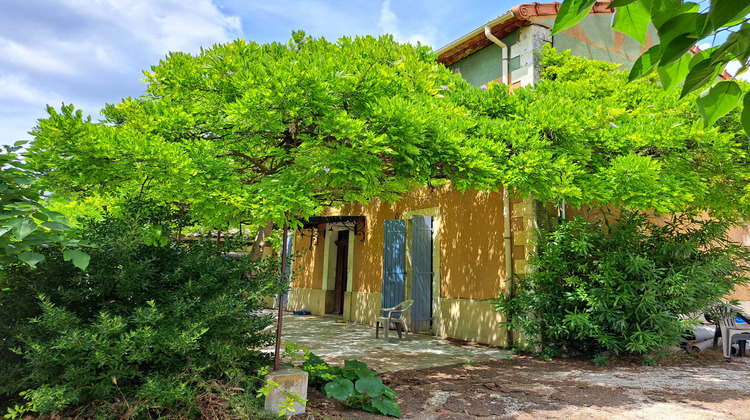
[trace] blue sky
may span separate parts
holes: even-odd
[[[200,48],[242,37],[260,43],[288,41],[293,30],[302,29],[312,36],[335,40],[342,36],[392,34],[400,42],[419,42],[438,48],[509,10],[518,1],[383,0],[379,1],[287,0],[33,0],[0,0],[0,144],[11,144],[17,140],[31,139],[26,133],[36,125],[37,119],[46,117],[46,104],[59,108],[62,103],[73,104],[95,119],[105,103],[113,103],[124,97],[142,95],[145,86],[142,71],[159,62],[169,51],[198,52]]]

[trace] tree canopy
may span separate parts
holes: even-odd
[[[5,150],[0,153],[0,218],[0,267],[20,260],[32,266],[44,260],[45,256],[34,247],[46,247],[56,244],[62,245],[64,249],[64,258],[84,270],[89,263],[89,256],[79,248],[88,244],[66,235],[71,229],[69,221],[62,213],[51,210],[45,205],[43,194],[33,174],[29,172],[17,153],[22,146],[18,144],[13,146],[3,146]]]
[[[654,74],[629,83],[627,73],[614,71],[617,65],[575,57],[547,48],[544,52],[544,76],[539,84],[509,93],[501,84],[479,90],[433,61],[426,48],[395,44],[390,37],[342,39],[335,43],[298,36],[288,44],[257,45],[240,40],[208,49],[196,56],[174,53],[147,73],[148,90],[145,96],[106,106],[103,121],[93,122],[69,105],[40,121],[27,160],[51,187],[83,194],[142,195],[185,205],[201,223],[222,227],[241,221],[257,224],[316,214],[325,206],[380,197],[389,200],[435,178],[451,180],[455,188],[489,190],[508,185],[515,194],[579,206],[597,203],[666,213],[696,210],[733,218],[750,213],[750,145],[742,132],[739,113],[733,110],[705,128],[689,98],[659,88]]]
[[[203,50],[197,56],[174,52],[146,73],[147,93],[139,98],[127,98],[103,108],[104,119],[96,123],[69,104],[58,111],[49,107],[49,117],[39,122],[28,158],[29,164],[50,182],[50,187],[85,194],[121,195],[125,191],[190,204],[192,213],[204,223],[220,227],[239,222],[263,223],[267,220],[281,221],[287,212],[293,216],[308,216],[320,211],[321,206],[379,198],[390,199],[434,178],[451,179],[457,188],[492,184],[498,171],[483,150],[494,146],[484,139],[466,135],[475,123],[466,109],[442,98],[443,87],[461,78],[435,62],[427,47],[396,44],[390,36],[343,38],[335,43],[309,38],[299,31],[288,44],[259,44],[240,40]]]
[[[745,132],[750,136],[750,95],[734,80],[716,80],[730,61],[737,61],[741,66],[737,74],[747,71],[750,61],[750,2],[739,0],[712,0],[703,7],[697,3],[680,0],[613,0],[609,7],[615,9],[612,28],[644,44],[648,28],[651,23],[657,30],[660,43],[645,51],[638,59],[630,72],[629,79],[633,80],[656,71],[664,88],[670,90],[681,85],[681,96],[703,89],[696,103],[705,125],[712,125],[722,116],[743,103],[742,120]],[[596,0],[564,0],[555,21],[552,34],[558,33],[576,24],[588,14]],[[698,43],[705,39],[717,40],[725,37],[724,41],[707,50],[699,52],[693,56],[690,51]]]

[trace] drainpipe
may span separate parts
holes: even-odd
[[[508,48],[506,44],[505,44],[492,34],[490,29],[488,26],[484,26],[484,32],[486,37],[501,48],[502,52],[502,68],[503,78],[507,79],[506,84],[509,88],[511,84],[511,77],[508,70]]]
[[[511,211],[510,199],[507,186],[503,186],[504,238],[505,259],[506,289],[509,297],[512,297],[513,285],[513,269],[512,250]],[[507,45],[494,36],[488,26],[484,26],[484,31],[486,38],[490,40],[501,48],[502,54],[502,70],[503,78],[506,79],[506,85],[510,88],[512,80],[508,68],[508,49]],[[513,331],[506,331],[507,346],[511,346],[514,340]]]
[[[509,193],[508,188],[504,186],[503,191],[504,240],[505,262],[506,284],[506,292],[509,298],[512,298],[513,294],[513,269],[512,250],[511,209]],[[514,339],[512,330],[506,330],[506,339],[508,347],[513,346]]]

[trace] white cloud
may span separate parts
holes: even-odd
[[[47,103],[41,98],[54,98],[54,102],[61,102],[61,97],[57,94],[49,92],[45,92],[37,88],[30,86],[27,81],[17,75],[4,75],[0,74],[0,108],[5,103],[12,103],[26,105],[43,106]]]
[[[428,45],[433,45],[435,37],[435,25],[433,24],[419,31],[409,34],[404,34],[401,30],[399,24],[399,19],[397,15],[392,9],[390,0],[384,0],[381,9],[380,14],[379,27],[384,33],[388,33],[393,35],[395,41],[399,42],[415,44],[418,42]]]
[[[157,63],[170,51],[199,52],[200,48],[229,41],[242,35],[240,18],[224,13],[210,0],[192,0],[188,2],[175,0],[46,0],[43,4],[26,0],[0,0],[0,117],[0,143],[8,144],[36,124],[36,119],[43,115],[46,103],[58,108],[62,102],[74,104],[95,117],[104,104],[118,101],[122,97],[142,95],[144,88],[141,70]]]

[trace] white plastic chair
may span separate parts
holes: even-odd
[[[731,362],[731,355],[732,345],[739,341],[743,341],[742,346],[745,340],[750,340],[750,324],[744,323],[738,324],[735,319],[741,313],[741,309],[727,303],[725,303],[723,312],[726,316],[722,319],[719,325],[721,330],[722,342],[722,348],[724,357],[727,362]]]
[[[391,324],[394,324],[400,340],[402,337],[402,331],[403,331],[407,341],[409,341],[408,336],[408,313],[411,306],[414,302],[413,300],[407,300],[391,308],[382,308],[382,316],[377,318],[376,323],[376,339],[378,338],[379,328],[382,326],[384,330],[385,341],[388,342],[388,335]]]

